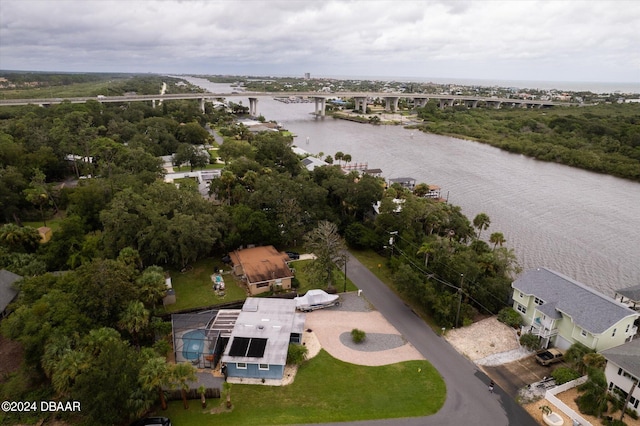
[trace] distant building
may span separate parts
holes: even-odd
[[[304,74],[304,78],[308,80],[311,78],[310,75],[310,73],[308,72]]]
[[[404,188],[414,191],[416,183],[416,179],[409,177],[400,177],[398,178],[389,179],[389,185],[398,184]]]

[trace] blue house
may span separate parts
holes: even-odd
[[[305,318],[304,314],[296,313],[296,302],[291,299],[263,298],[247,298],[240,312],[222,357],[222,363],[226,365],[228,381],[234,383],[250,383],[253,378],[267,384],[277,384],[283,379],[289,344],[301,344]]]

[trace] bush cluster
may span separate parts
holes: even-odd
[[[351,331],[351,335],[354,343],[362,343],[366,338],[366,333],[363,331],[358,329],[354,329]]]

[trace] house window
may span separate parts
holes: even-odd
[[[521,292],[519,292],[519,297],[522,298],[524,297],[524,294]]]
[[[625,332],[625,334],[628,334],[630,328],[630,324],[627,324]]]
[[[517,303],[516,309],[523,314],[526,314],[526,307],[522,306],[524,305],[518,304]]]
[[[269,364],[259,364],[259,370],[269,370]]]
[[[237,369],[247,369],[247,364],[245,363],[237,363],[236,366]]]
[[[534,303],[537,305],[541,305],[545,302],[543,300],[538,298],[539,297],[535,297],[534,299]]]
[[[269,283],[267,282],[264,282],[256,284],[256,288],[261,288],[270,286],[269,285]]]
[[[623,374],[623,372],[622,368],[619,368],[618,371],[619,372],[616,374],[621,375]]]
[[[581,336],[583,337],[587,337],[587,333],[586,330],[582,329],[581,332]]]
[[[617,329],[614,328],[612,333],[612,337],[615,337]]]

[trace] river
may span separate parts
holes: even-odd
[[[502,232],[507,240],[506,246],[514,249],[521,266],[526,269],[544,266],[566,275],[612,297],[616,289],[640,284],[640,184],[625,180],[505,152],[493,147],[475,142],[404,129],[400,126],[374,126],[329,118],[316,118],[311,113],[314,109],[314,103],[287,104],[260,97],[257,111],[269,120],[277,120],[297,136],[294,143],[309,152],[333,155],[338,151],[350,154],[354,162],[367,163],[370,168],[381,168],[385,178],[412,177],[421,182],[439,185],[451,204],[459,205],[471,221],[480,211],[488,214],[491,220],[490,228],[483,234],[488,237],[492,232]],[[201,78],[186,78],[190,82],[213,92],[229,91],[229,86],[211,83]],[[242,103],[248,106],[248,99],[242,99]]]

